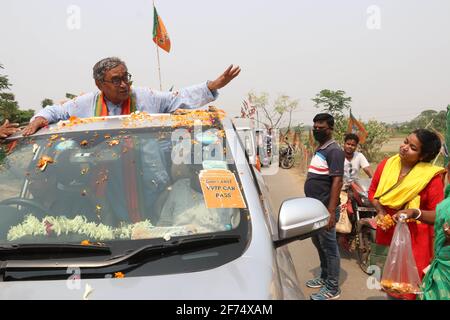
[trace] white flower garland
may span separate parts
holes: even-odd
[[[69,233],[82,235],[86,236],[86,239],[93,239],[101,241],[119,239],[131,239],[132,233],[135,228],[151,229],[153,227],[149,220],[142,221],[134,224],[127,224],[121,227],[115,228],[102,224],[97,224],[94,222],[88,222],[86,216],[76,216],[73,220],[63,216],[59,217],[47,216],[40,221],[40,220],[32,215],[27,215],[25,219],[21,224],[11,227],[7,235],[7,241],[13,241],[19,239],[25,236],[29,236],[48,235],[48,229],[59,237],[61,234],[68,235]]]

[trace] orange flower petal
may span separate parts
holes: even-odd
[[[39,160],[37,166],[41,171],[44,171],[48,163],[52,163],[54,162],[53,158],[43,155]]]
[[[119,144],[121,142],[118,140],[112,140],[108,142],[107,142],[109,146],[114,146]]]

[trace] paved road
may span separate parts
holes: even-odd
[[[344,252],[341,256],[341,269],[340,280],[342,293],[340,299],[353,300],[376,300],[385,299],[385,295],[381,292],[375,289],[370,290],[367,285],[368,275],[364,274],[357,264],[355,258]],[[290,251],[294,262],[299,282],[306,297],[318,290],[316,289],[310,289],[303,283],[307,280],[320,274],[318,254],[310,239],[305,240],[294,242],[288,245]],[[278,210],[283,200],[290,197],[304,197],[303,188],[304,178],[295,173],[296,168],[285,170],[280,168],[277,174],[264,176],[265,181],[268,186],[272,198],[272,202],[275,210],[274,214],[278,214]]]

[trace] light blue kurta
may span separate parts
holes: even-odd
[[[218,96],[217,90],[210,91],[207,86],[207,82],[184,88],[177,92],[161,92],[153,90],[149,88],[131,88],[132,92],[136,95],[136,110],[151,113],[170,113],[180,108],[187,109],[199,108],[215,100]],[[48,106],[37,113],[31,120],[39,116],[46,118],[51,124],[62,120],[66,120],[73,116],[81,118],[91,117],[95,116],[95,104],[100,91],[82,95],[61,105]],[[121,106],[106,100],[109,115],[121,115]]]

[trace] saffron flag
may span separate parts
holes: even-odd
[[[350,110],[350,115],[348,125],[347,133],[354,133],[358,136],[360,141],[358,141],[362,144],[364,143],[367,137],[368,133],[363,124],[354,117]]]
[[[171,44],[170,39],[164,24],[159,16],[157,12],[156,7],[154,7],[154,15],[153,36],[153,40],[157,46],[158,46],[167,52],[170,52]]]
[[[243,101],[243,105],[241,108],[241,118],[245,118],[254,119],[254,116],[256,112],[256,106],[253,104],[252,103],[250,99],[246,99],[244,100]]]

